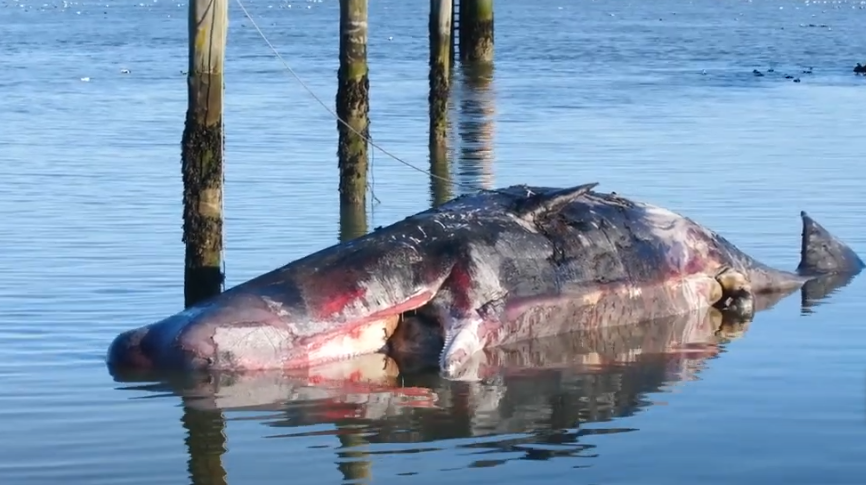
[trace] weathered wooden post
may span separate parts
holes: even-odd
[[[452,37],[453,0],[430,0],[429,34],[430,43],[429,76],[429,138],[432,205],[439,205],[450,199],[449,172],[447,153],[448,123],[448,110],[450,90],[451,66],[453,47]]]
[[[452,0],[430,0],[430,7],[429,33],[430,41],[429,78],[430,136],[430,143],[445,144],[447,137],[447,117],[451,64],[450,54],[451,50],[451,30]]]
[[[366,208],[366,194],[368,163],[368,158],[366,137],[369,133],[369,85],[367,59],[368,13],[368,0],[340,0],[340,34],[338,82],[338,89],[336,99],[336,111],[339,117],[352,127],[354,131],[338,121],[338,163],[340,175],[339,189],[341,205],[352,205]]]
[[[185,246],[185,279],[184,294],[186,307],[221,292],[224,276],[221,270],[223,242],[223,152],[224,140],[222,120],[223,71],[228,19],[228,0],[191,0],[189,8],[189,28],[188,106],[182,142],[182,168],[184,188],[183,239]]]
[[[494,58],[494,15],[493,0],[460,0],[459,17],[459,52],[461,61],[478,62],[491,62]]]

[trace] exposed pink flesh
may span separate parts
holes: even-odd
[[[378,332],[385,337],[390,336],[394,330],[401,314],[421,307],[428,303],[435,294],[429,290],[418,295],[387,309],[379,311],[333,330],[323,334],[305,338],[297,343],[297,347],[293,351],[303,348],[303,355],[286,360],[282,367],[287,369],[302,368],[347,358],[367,352],[376,352],[379,348],[369,349],[364,337],[369,337],[371,332]],[[324,349],[338,340],[342,340],[345,352],[339,352],[320,354]]]

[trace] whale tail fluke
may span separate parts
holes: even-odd
[[[831,274],[857,274],[864,268],[864,263],[854,250],[834,236],[804,211],[800,211],[803,225],[801,245],[801,258],[797,271],[802,275],[811,276]]]

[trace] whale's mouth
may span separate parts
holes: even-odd
[[[393,359],[402,371],[411,372],[418,372],[432,370],[438,367],[438,360],[445,343],[445,327],[435,313],[426,306],[405,312],[400,315],[399,321],[393,334],[389,336],[385,351],[387,355]]]
[[[374,353],[386,353],[397,348],[404,355],[408,353],[437,353],[441,347],[440,334],[431,312],[426,309],[435,293],[426,291],[394,306],[358,318],[306,323],[302,325],[293,324],[289,318],[261,307],[245,306],[242,311],[224,308],[184,311],[153,324],[125,332],[117,336],[109,348],[107,363],[113,368],[149,370],[224,371],[256,371],[276,369],[299,369]]]
[[[446,326],[439,313],[430,304],[435,294],[430,293],[423,296],[335,330],[331,333],[312,336],[297,349],[298,357],[283,364],[283,368],[299,368],[313,366],[351,358],[370,353],[383,353],[393,357],[401,368],[424,368],[435,366],[445,343]]]

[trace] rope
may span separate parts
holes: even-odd
[[[476,190],[473,186],[449,179],[432,173],[416,166],[391,153],[374,142],[368,137],[358,131],[345,121],[333,110],[328,107],[307,85],[285,60],[260,28],[244,5],[241,0],[236,0],[236,2],[259,35],[286,69],[295,79],[312,97],[316,101],[327,111],[331,114],[334,119],[358,136],[362,138],[367,143],[394,160],[414,170],[429,176],[460,187]]]

